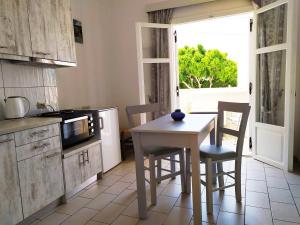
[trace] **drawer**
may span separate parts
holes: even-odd
[[[51,138],[50,138],[32,143],[20,146],[16,148],[17,156],[17,161],[21,161],[22,160],[27,159],[40,154],[45,153],[45,155],[50,155],[57,152],[61,152],[60,136],[56,136]]]
[[[50,125],[44,126],[36,128],[26,130],[18,132],[15,133],[15,140],[16,146],[26,145],[27,144],[45,139],[49,138],[50,137],[59,136],[60,134],[60,129],[59,124],[52,124]]]
[[[0,138],[0,144],[2,143],[11,142],[9,141],[14,141],[14,137],[13,134],[9,134],[5,135],[1,135]]]

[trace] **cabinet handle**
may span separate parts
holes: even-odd
[[[33,150],[40,149],[40,148],[43,149],[51,144],[49,143],[45,143],[40,145],[35,145],[33,148]]]
[[[85,165],[84,154],[84,152],[81,152],[79,155],[79,164],[81,164]],[[81,155],[82,157],[82,162],[81,159]]]
[[[52,53],[43,52],[37,51],[33,51],[33,53],[43,55],[50,55]]]
[[[102,117],[100,117],[100,130],[104,129],[104,122]]]
[[[88,150],[84,153],[86,153],[86,160],[85,161],[89,163],[90,162],[89,159],[89,154]]]
[[[62,154],[59,152],[57,152],[46,156],[46,158],[52,158],[56,156]]]
[[[4,46],[0,46],[0,48],[4,49],[8,49],[10,47]]]
[[[37,135],[39,136],[43,135],[43,134],[48,132],[49,131],[47,128],[46,130],[36,131],[32,132],[30,135],[30,137],[33,137]]]
[[[0,141],[0,144],[8,142],[13,141],[13,139],[5,139],[7,140]]]

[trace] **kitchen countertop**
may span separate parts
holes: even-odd
[[[33,117],[30,117],[26,118],[9,120],[4,120],[0,121],[0,135],[2,135],[6,134],[20,131],[37,127],[53,124],[58,123],[62,121],[61,118],[51,118]]]

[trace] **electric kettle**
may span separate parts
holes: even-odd
[[[24,97],[20,96],[11,96],[4,99],[5,103],[4,106],[5,118],[8,119],[12,119],[23,118],[30,110],[30,103],[28,99]]]

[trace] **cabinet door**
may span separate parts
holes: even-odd
[[[27,10],[28,6],[28,0],[0,0],[0,53],[10,54],[24,56],[32,56],[30,36],[28,18],[28,14]]]
[[[84,166],[82,170],[82,175],[83,181],[84,181],[90,178],[98,173],[102,171],[101,149],[100,145],[100,143],[89,148],[88,150],[84,151],[85,157],[84,156],[85,162]]]
[[[58,60],[61,61],[72,62],[76,62],[76,58],[75,43],[73,25],[71,13],[71,7],[70,0],[57,0],[57,16],[58,20],[57,29],[58,29],[57,36],[58,56]]]
[[[32,53],[34,57],[48,59],[52,59],[57,60],[57,51],[56,36],[57,28],[56,23],[57,25],[56,6],[56,0],[29,0],[28,14],[29,12],[29,21],[31,37]]]
[[[38,155],[26,160],[20,161],[18,165],[20,177],[20,183],[24,217],[26,218],[49,204],[60,197],[64,194],[63,187],[63,179],[61,157],[61,150],[59,150]]]
[[[22,210],[19,182],[17,168],[17,163],[16,156],[15,147],[12,135],[5,135],[0,137],[0,224],[9,225],[13,225],[19,222],[23,219]]]
[[[71,191],[82,183],[82,174],[81,170],[84,162],[83,153],[83,152],[76,154],[64,159],[63,162],[64,166],[65,184],[66,191],[67,193]]]

